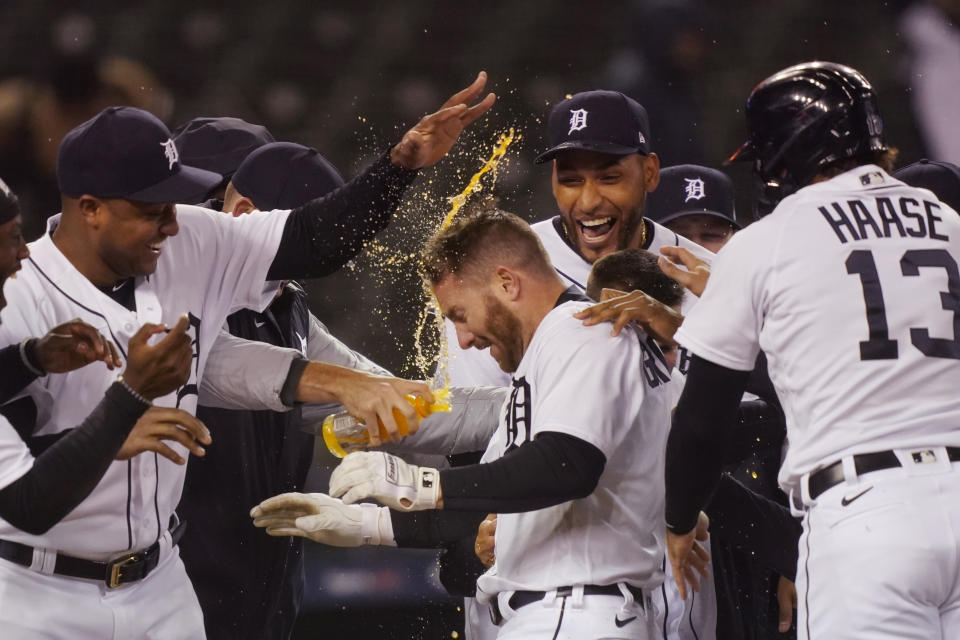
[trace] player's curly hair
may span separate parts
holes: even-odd
[[[456,219],[450,226],[434,235],[426,244],[421,253],[422,268],[425,278],[430,285],[435,285],[449,275],[454,274],[460,277],[484,276],[500,265],[546,273],[554,273],[548,256],[538,238],[526,222],[516,215],[499,209],[488,201]]]

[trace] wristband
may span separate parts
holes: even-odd
[[[132,396],[137,400],[142,403],[146,405],[152,405],[151,401],[147,399],[131,387],[124,379],[122,375],[117,378],[117,382]]]
[[[28,369],[34,374],[39,377],[47,376],[47,372],[43,368],[37,360],[35,350],[37,338],[28,338],[20,343],[20,353],[22,360]]]

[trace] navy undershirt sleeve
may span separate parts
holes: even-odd
[[[60,438],[36,458],[31,469],[0,491],[0,516],[15,527],[33,535],[41,535],[61,520],[86,498],[100,481],[119,451],[134,425],[150,406],[133,397],[120,383],[114,383],[107,391],[103,399],[81,425]]]
[[[393,165],[387,153],[352,180],[321,198],[316,199],[292,210],[285,224],[277,253],[268,272],[268,280],[278,280],[320,277],[335,272],[359,253],[367,242],[388,225],[405,191],[419,172]]]
[[[511,451],[495,461],[440,471],[444,510],[480,511],[484,513],[513,513],[537,510],[590,495],[598,483],[605,466],[606,458],[597,447],[577,437],[556,432],[542,432],[535,439]]]
[[[719,479],[729,433],[737,417],[740,403],[750,372],[730,369],[693,355],[684,389],[673,417],[673,423],[668,439],[666,455],[666,521],[668,529],[679,534],[684,534],[695,528],[700,510],[708,501]]]

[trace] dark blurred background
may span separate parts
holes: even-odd
[[[314,146],[348,177],[395,141],[405,129],[485,68],[499,99],[492,112],[470,130],[450,158],[423,174],[376,250],[362,256],[340,274],[308,284],[314,312],[342,339],[400,375],[419,375],[411,363],[413,324],[424,302],[411,262],[397,259],[413,253],[491,150],[498,133],[515,126],[523,138],[513,145],[493,191],[505,207],[533,221],[555,214],[547,168],[532,164],[550,106],[570,93],[593,88],[621,89],[649,108],[655,148],[665,165],[689,162],[717,166],[744,140],[743,103],[753,85],[787,64],[823,58],[857,67],[872,81],[880,95],[889,141],[900,149],[902,165],[927,156],[960,164],[960,126],[954,120],[960,97],[960,0],[805,0],[663,0],[552,2],[490,0],[461,2],[360,0],[339,3],[286,0],[222,3],[146,0],[135,3],[30,0],[0,3],[0,174],[21,197],[32,238],[42,231],[45,218],[59,209],[54,171],[57,146],[63,133],[110,104],[132,104],[151,110],[173,127],[195,116],[233,115],[268,126],[276,138]],[[458,632],[455,601],[444,597],[435,576],[433,554],[371,549],[349,552],[314,548],[301,637],[449,638]],[[749,168],[728,168],[737,185],[739,216],[751,218]],[[319,454],[313,485],[320,491],[331,459]]]

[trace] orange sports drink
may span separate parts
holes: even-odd
[[[351,452],[370,447],[369,434],[366,424],[345,411],[328,416],[324,421],[322,427],[322,435],[327,448],[334,456],[341,458]],[[432,404],[419,397],[409,395],[405,396],[420,417],[424,418],[438,411],[450,412],[450,389],[440,389],[433,392],[434,400]],[[396,408],[393,413],[400,435],[404,436],[409,435],[408,425],[402,414]],[[380,436],[383,442],[388,442],[390,438],[382,423],[378,419]]]

